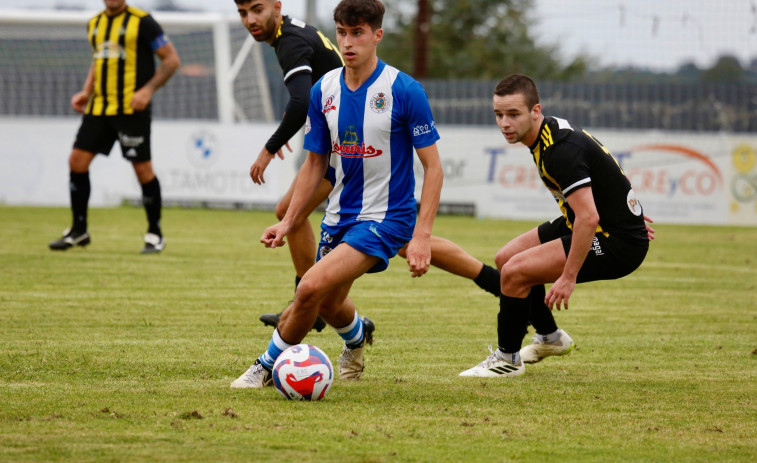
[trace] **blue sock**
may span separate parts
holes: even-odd
[[[278,357],[283,351],[292,346],[292,345],[285,342],[281,337],[277,328],[273,333],[271,340],[265,353],[260,356],[259,359],[260,363],[269,370],[272,370],[275,362]]]
[[[350,348],[360,347],[364,339],[364,332],[362,319],[358,315],[356,311],[355,313],[353,321],[347,326],[340,328],[336,328],[337,333],[345,340],[346,345]]]

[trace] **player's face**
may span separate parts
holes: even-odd
[[[541,112],[541,108],[539,104],[534,105],[533,109],[528,108],[525,97],[522,93],[518,93],[502,96],[494,95],[493,100],[493,106],[497,124],[509,144],[521,142],[529,146],[535,141],[539,127],[538,122]]]
[[[105,7],[108,14],[112,14],[117,13],[125,9],[126,5],[126,0],[104,0]]]
[[[372,58],[376,56],[376,48],[383,35],[383,29],[372,30],[370,26],[364,23],[356,26],[350,26],[337,23],[336,32],[337,42],[346,67],[355,69],[359,68],[367,63],[372,62]]]
[[[237,4],[238,12],[242,23],[256,41],[263,42],[272,43],[278,29],[278,16],[280,15],[281,5],[281,1],[261,0],[251,0],[241,4]]]

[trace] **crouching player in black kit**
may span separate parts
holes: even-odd
[[[496,87],[493,98],[493,106],[497,123],[508,143],[523,143],[529,147],[542,181],[554,196],[562,213],[561,217],[541,225],[515,238],[498,252],[495,259],[501,273],[500,311],[498,315],[498,348],[479,365],[462,372],[459,376],[517,376],[525,373],[525,365],[547,356],[567,353],[568,344],[563,346],[564,331],[557,329],[549,311],[555,307],[568,309],[569,299],[577,283],[622,278],[638,268],[646,256],[654,231],[646,225],[642,207],[622,169],[608,150],[587,132],[562,119],[542,115],[536,85],[529,77],[517,74],[506,77]],[[529,316],[538,331],[534,344],[520,349]],[[543,284],[553,282],[547,293]]]

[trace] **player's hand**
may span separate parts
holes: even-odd
[[[408,244],[406,252],[406,258],[409,266],[409,270],[413,278],[423,276],[428,270],[430,265],[431,259],[430,238],[424,237],[414,237]]]
[[[260,242],[264,244],[268,248],[275,248],[283,246],[287,243],[283,240],[290,228],[285,222],[281,222],[266,229],[261,237]]]
[[[153,93],[148,87],[142,87],[134,93],[131,103],[131,107],[136,111],[144,111],[150,103]]]
[[[568,310],[568,303],[576,284],[575,279],[568,278],[563,275],[555,282],[545,296],[545,303],[550,310],[556,309],[561,311],[561,305],[566,310]]]
[[[284,159],[284,155],[282,149],[279,149],[276,154],[279,158],[283,160]],[[293,152],[288,142],[286,142],[285,145],[289,152],[291,153]]]
[[[86,91],[81,91],[72,96],[71,105],[76,112],[80,113],[84,113],[84,112],[89,101],[90,96]]]
[[[648,235],[648,239],[651,241],[655,238],[654,234],[655,230],[649,226],[646,222],[650,223],[654,223],[654,221],[649,217],[645,215],[644,216],[645,224]]]

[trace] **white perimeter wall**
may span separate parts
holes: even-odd
[[[757,135],[738,135],[645,131],[590,130],[592,134],[611,150],[631,181],[647,213],[659,223],[723,224],[757,225]],[[266,173],[266,184],[262,187],[252,183],[248,174],[250,165],[276,126],[267,124],[225,125],[203,122],[178,122],[156,121],[153,125],[153,165],[161,182],[163,198],[170,201],[199,201],[273,205],[284,193],[293,179],[301,138],[291,141],[295,152],[284,161],[273,159]],[[493,123],[491,128],[448,126],[438,127],[442,138],[439,145],[445,172],[442,202],[474,205],[479,217],[488,217],[542,220],[560,215],[554,201],[539,180],[529,152],[524,146],[508,145]],[[69,206],[67,158],[79,124],[79,119],[0,119],[0,203],[15,205]],[[116,147],[108,158],[98,156],[91,168],[92,193],[90,204],[94,207],[118,205],[125,199],[138,199],[141,193],[130,165]],[[418,177],[417,192],[419,198],[422,179]],[[423,172],[416,162],[416,174]]]

